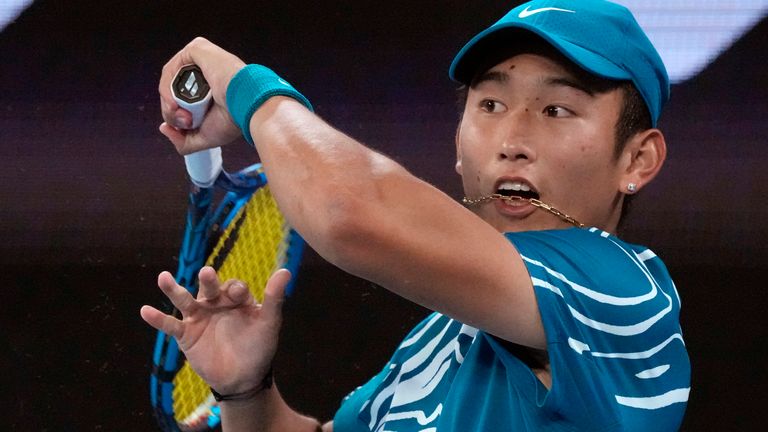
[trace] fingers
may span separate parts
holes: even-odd
[[[179,54],[176,54],[163,66],[158,89],[160,95],[161,107],[161,111],[164,121],[177,127],[183,127],[184,125],[175,123],[176,112],[180,109],[172,95],[171,88],[171,84],[174,77],[178,70],[184,65],[181,61]]]
[[[218,147],[213,140],[208,141],[201,135],[199,130],[187,130],[178,128],[166,122],[160,125],[159,130],[174,146],[177,152],[182,155],[187,155],[207,148]],[[179,111],[186,111],[180,108]],[[191,125],[191,116],[189,122]]]
[[[176,149],[178,153],[182,154],[186,154],[184,150],[186,146],[186,136],[185,132],[178,129],[172,126],[166,122],[165,122],[160,125],[159,129],[161,133],[169,139]]]
[[[158,310],[153,307],[145,305],[141,308],[140,313],[143,320],[156,329],[164,332],[176,338],[181,338],[183,331],[183,325],[181,321]]]
[[[196,50],[206,45],[211,45],[216,46],[203,38],[198,37],[186,46],[176,54],[163,66],[158,89],[160,95],[162,115],[165,122],[177,128],[184,129],[188,129],[192,123],[191,114],[185,110],[180,109],[172,94],[171,85],[173,80],[178,72],[183,66],[191,64],[197,64],[202,67],[195,59],[192,54]],[[199,59],[201,63],[205,63],[204,59]],[[203,69],[203,74],[207,76],[206,71]]]
[[[174,306],[184,315],[192,311],[195,304],[195,300],[187,290],[176,282],[171,274],[167,271],[161,273],[158,277],[158,286],[169,299]]]
[[[241,59],[202,37],[197,37],[186,46],[180,53],[180,60],[186,64],[194,63],[200,67],[208,82],[211,87],[212,95],[215,101],[222,105],[226,105],[226,92],[229,82],[236,73],[246,65]]]
[[[198,299],[201,300],[205,299],[206,300],[212,301],[218,298],[221,292],[221,283],[215,270],[209,266],[205,266],[198,273],[199,286]]]
[[[282,315],[282,306],[284,302],[285,288],[290,281],[292,276],[290,272],[286,269],[280,269],[271,276],[266,285],[262,307],[262,312],[268,320],[275,322],[280,322]]]
[[[180,108],[173,96],[171,88],[173,80],[180,69],[184,66],[195,63],[191,58],[190,51],[194,49],[194,44],[201,45],[209,42],[199,37],[200,41],[193,41],[175,55],[163,66],[158,89],[160,95],[161,109],[162,117],[166,123],[178,129],[189,129],[192,125],[192,115],[187,111]]]
[[[233,122],[225,109],[220,107],[213,107],[206,115],[200,128],[195,130],[186,130],[182,128],[175,127],[172,123],[165,122],[161,124],[159,128],[160,132],[170,140],[178,153],[184,155],[209,148],[218,147],[229,144],[241,136],[241,131]],[[184,109],[177,110],[182,111],[189,115]]]
[[[233,303],[239,305],[257,305],[257,302],[246,284],[237,280],[230,280],[226,289],[226,294]]]
[[[178,128],[188,128],[186,115],[178,112],[178,105],[172,97],[170,87],[173,79],[180,68],[189,64],[195,64],[199,66],[206,78],[211,88],[213,98],[215,102],[221,105],[225,105],[226,91],[228,84],[234,74],[246,65],[242,60],[200,36],[188,44],[168,61],[163,67],[158,90],[160,94],[163,117],[165,122]]]
[[[226,91],[232,77],[246,65],[242,60],[203,38],[196,38],[170,59],[163,68],[158,89],[160,97],[162,115],[164,122],[160,127],[160,132],[172,142],[178,153],[184,155],[205,149],[225,145],[240,137],[241,133],[230,117],[226,104]],[[173,97],[170,85],[178,72],[184,65],[195,64],[202,70],[210,87],[214,103],[204,118],[199,128],[195,130],[189,130],[192,125],[192,114],[180,107]]]
[[[220,306],[233,307],[244,305],[256,305],[256,300],[253,296],[245,283],[239,280],[231,279],[224,282],[220,282],[217,273],[212,267],[206,266],[201,269],[198,276],[200,283],[200,291],[198,295],[198,300],[214,301],[220,299],[224,300],[218,303]]]

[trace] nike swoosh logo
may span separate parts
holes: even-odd
[[[519,13],[519,18],[526,18],[533,15],[543,12],[550,11],[557,11],[562,12],[575,13],[575,10],[570,10],[553,7],[545,7],[537,9],[529,10],[529,6]]]

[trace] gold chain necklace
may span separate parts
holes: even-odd
[[[531,198],[525,198],[517,196],[507,196],[499,194],[493,194],[473,199],[465,197],[461,200],[465,205],[472,206],[476,205],[495,199],[506,201],[527,201],[534,206],[544,210],[558,217],[562,220],[573,225],[582,228],[586,226],[579,222],[574,218],[547,204],[537,199]]]

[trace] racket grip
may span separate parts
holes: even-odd
[[[179,69],[171,84],[171,92],[178,105],[192,114],[192,124],[190,129],[195,129],[199,128],[212,101],[212,93],[208,84],[199,67],[194,64],[188,64]]]
[[[190,154],[185,156],[185,160],[187,171],[192,182],[197,186],[203,188],[208,188],[213,186],[222,169],[222,161],[221,148],[217,147]]]
[[[210,88],[199,67],[193,63],[181,67],[171,83],[171,93],[180,107],[190,112],[192,116],[192,124],[190,129],[197,129],[201,125],[212,100]],[[199,187],[204,188],[212,187],[222,168],[221,148],[213,148],[186,155],[185,160],[187,171],[192,182]]]

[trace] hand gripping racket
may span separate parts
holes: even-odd
[[[267,180],[259,163],[232,174],[223,171],[220,147],[185,156],[187,171],[192,182],[183,240],[175,280],[196,296],[198,288],[197,273],[202,266],[209,265],[216,269],[221,280],[236,278],[247,282],[254,296],[261,301],[265,284],[270,274],[280,268],[287,268],[295,275],[299,265],[304,245],[300,236],[288,226],[269,191]],[[151,402],[160,427],[165,431],[205,431],[218,429],[220,425],[219,409],[207,385],[191,368],[180,351],[174,338],[159,331],[155,345],[150,383]],[[199,68],[193,64],[181,68],[171,85],[172,92],[180,106],[193,114],[193,128],[199,127],[210,103],[210,90]],[[292,291],[295,276],[286,291],[289,296]],[[174,315],[179,316],[178,311],[173,310]]]

